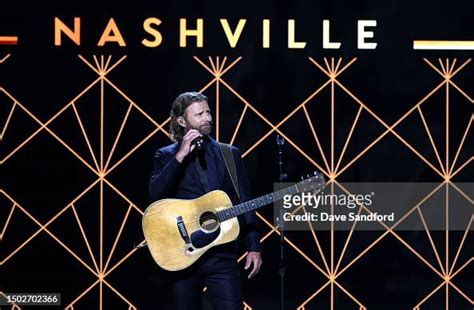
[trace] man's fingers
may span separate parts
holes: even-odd
[[[257,260],[252,260],[254,266],[251,272],[248,277],[249,279],[256,275],[260,270],[262,264],[262,260],[255,259]]]
[[[187,136],[188,137],[183,137],[183,145],[191,145],[192,141],[193,141],[200,136],[200,133],[198,132],[194,133],[192,133]]]
[[[253,257],[246,262],[245,270],[246,269],[248,269],[253,263],[253,267],[249,275],[248,274],[248,279],[252,278],[253,277],[259,272],[262,261],[258,259]]]
[[[180,162],[193,151],[195,147],[192,143],[197,137],[201,136],[200,132],[198,130],[192,129],[191,129],[184,135],[182,141],[181,140],[181,145],[177,155],[177,160]]]
[[[183,139],[187,139],[191,137],[192,136],[200,135],[200,132],[194,129],[190,129],[184,136]]]
[[[256,274],[257,270],[257,265],[254,261],[253,263],[253,267],[248,277],[249,279],[253,277]]]
[[[245,270],[249,269],[250,265],[254,264],[253,265],[253,267],[251,271],[248,276],[248,279],[252,278],[254,276],[258,273],[262,264],[262,260],[259,253],[250,252],[248,256],[247,257],[245,268]]]
[[[191,141],[200,136],[200,133],[198,132],[188,132],[188,133],[185,138],[184,136],[183,139],[185,139],[187,141]]]
[[[186,135],[189,137],[190,136],[195,136],[193,137],[200,136],[201,134],[198,130],[194,129],[190,129],[187,133]]]

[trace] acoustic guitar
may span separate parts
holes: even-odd
[[[233,241],[239,236],[239,225],[237,217],[243,214],[280,200],[286,195],[293,195],[299,193],[319,190],[325,186],[325,180],[323,175],[315,172],[314,175],[290,187],[232,206],[231,200],[226,193],[220,190],[214,190],[196,199],[189,200],[177,199],[162,199],[151,204],[145,211],[142,223],[145,239],[152,256],[156,263],[165,270],[176,271],[184,269],[190,266],[209,249],[215,246]]]

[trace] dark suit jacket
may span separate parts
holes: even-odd
[[[149,191],[150,197],[153,201],[165,198],[194,199],[200,197],[206,193],[204,188],[199,180],[199,174],[197,165],[190,153],[181,164],[174,158],[179,149],[180,143],[175,143],[157,150],[154,159],[154,166],[151,177],[149,187]],[[214,140],[211,137],[204,147],[209,148],[206,152],[206,160],[208,164],[207,170],[210,190],[220,189],[227,193],[234,205],[239,203],[238,198],[234,188],[221,153],[219,144]],[[247,250],[261,252],[261,248],[258,230],[258,220],[253,210],[238,217],[241,228],[240,237],[244,236]],[[243,163],[241,153],[237,147],[230,146],[236,163],[241,203],[251,199],[251,190],[245,167]],[[217,256],[237,256],[237,250],[235,242],[218,246],[213,250]]]

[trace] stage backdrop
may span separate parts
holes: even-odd
[[[147,188],[155,150],[168,144],[169,106],[180,92],[195,90],[207,94],[214,118],[214,138],[241,148],[255,196],[270,192],[278,178],[276,135],[284,137],[284,162],[289,181],[296,181],[307,172],[321,171],[332,186],[347,182],[431,182],[447,198],[438,211],[447,216],[445,229],[432,231],[416,208],[408,208],[413,221],[420,223],[417,231],[394,230],[388,226],[372,231],[287,231],[286,305],[288,309],[472,309],[474,296],[472,218],[474,63],[473,1],[237,1],[233,2],[161,1],[133,1],[126,3],[84,0],[74,2],[2,1],[0,24],[0,288],[3,293],[61,293],[61,307],[72,309],[171,309],[168,276],[155,265],[146,249],[133,249],[143,240],[141,217],[149,202]],[[246,309],[276,309],[279,304],[279,230],[274,226],[272,206],[259,211],[264,263],[261,273],[252,281],[244,280]],[[449,229],[449,217],[456,217],[458,208],[449,199],[455,196],[462,197],[468,212],[462,229]],[[456,186],[463,182],[471,186]]]

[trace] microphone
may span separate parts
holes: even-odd
[[[193,143],[198,151],[201,151],[203,147],[204,140],[203,137],[200,137],[196,138],[193,142]]]

